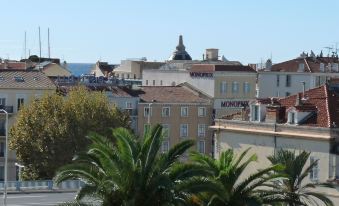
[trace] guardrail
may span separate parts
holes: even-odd
[[[55,184],[52,180],[40,180],[36,181],[8,181],[7,187],[7,191],[58,191],[79,190],[83,185],[84,187],[84,183],[79,180],[71,180],[65,181],[59,184],[59,185]],[[4,182],[0,182],[0,192],[4,190]]]

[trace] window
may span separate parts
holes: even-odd
[[[244,91],[243,90],[244,94],[246,94],[250,93],[250,85],[247,81],[246,83],[245,81],[243,89]]]
[[[220,93],[223,94],[227,94],[227,82],[226,81],[222,81],[220,84]]]
[[[162,133],[164,138],[168,138],[169,136],[169,125],[167,124],[162,124]]]
[[[310,171],[310,179],[313,181],[317,181],[319,177],[318,175],[319,173],[319,159],[318,159],[315,157],[310,157],[310,165],[314,164],[314,165]]]
[[[153,80],[153,86],[155,86],[155,80]]]
[[[201,117],[206,116],[206,108],[204,107],[199,107],[198,110],[198,116]]]
[[[162,117],[169,117],[170,115],[170,107],[163,107],[162,110]]]
[[[14,79],[16,82],[24,82],[24,78],[23,77],[15,76]]]
[[[130,74],[127,74],[127,79],[130,79]]]
[[[280,76],[278,74],[276,77],[276,86],[279,87],[280,83]]]
[[[198,145],[198,152],[201,153],[205,153],[205,141],[203,140],[199,140]]]
[[[6,143],[2,142],[0,144],[0,157],[4,157],[5,148],[5,144]]]
[[[124,74],[121,74],[121,78],[124,79]]]
[[[239,89],[239,83],[235,81],[232,83],[232,93],[238,93]]]
[[[144,136],[150,129],[150,124],[144,124]]]
[[[6,131],[6,121],[3,119],[1,119],[0,122],[0,136],[5,136],[6,134],[5,135]]]
[[[147,79],[145,84],[146,84],[147,87],[148,85],[148,81]]]
[[[5,106],[6,106],[6,98],[0,98],[0,105]]]
[[[205,136],[205,132],[206,128],[205,124],[198,124],[198,136],[200,137],[204,137]]]
[[[188,115],[188,107],[181,107],[181,116],[183,117],[187,117]]]
[[[161,148],[161,152],[164,153],[169,151],[169,141],[163,141],[162,144]]]
[[[24,98],[18,98],[17,101],[17,110],[19,111],[22,106],[23,106],[24,102]]]
[[[0,181],[4,181],[4,166],[0,166]]]
[[[286,75],[286,87],[290,87],[291,85],[291,76],[290,75]]]
[[[285,95],[286,97],[290,96],[290,92],[286,92]]]
[[[132,102],[126,102],[126,109],[132,109]]]
[[[187,137],[188,135],[188,124],[181,124],[180,127],[180,137]]]
[[[152,108],[151,108],[147,106],[148,107],[144,107],[144,117],[152,116]]]
[[[136,74],[133,74],[133,78],[136,79]]]
[[[162,86],[163,85],[163,81],[161,79],[160,81],[160,86]]]
[[[252,121],[259,121],[259,106],[257,105],[253,105],[252,108]]]

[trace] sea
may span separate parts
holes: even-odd
[[[91,69],[92,69],[95,64],[93,63],[67,63],[67,69],[73,74],[71,75],[78,76],[79,76],[83,74],[89,74]]]

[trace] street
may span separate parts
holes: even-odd
[[[8,194],[7,199],[7,205],[10,206],[51,206],[58,205],[58,204],[73,200],[76,194],[77,193],[36,193],[24,194],[18,193],[20,194]],[[0,197],[1,201],[0,205],[3,205],[3,196]]]

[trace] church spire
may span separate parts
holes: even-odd
[[[185,51],[185,47],[183,43],[183,37],[181,34],[179,37],[179,42],[177,47],[175,48],[179,51]]]
[[[179,37],[179,41],[177,47],[176,45],[176,49],[173,53],[169,59],[170,60],[192,60],[191,56],[189,55],[185,49],[185,47],[183,43],[183,37],[181,34]]]

